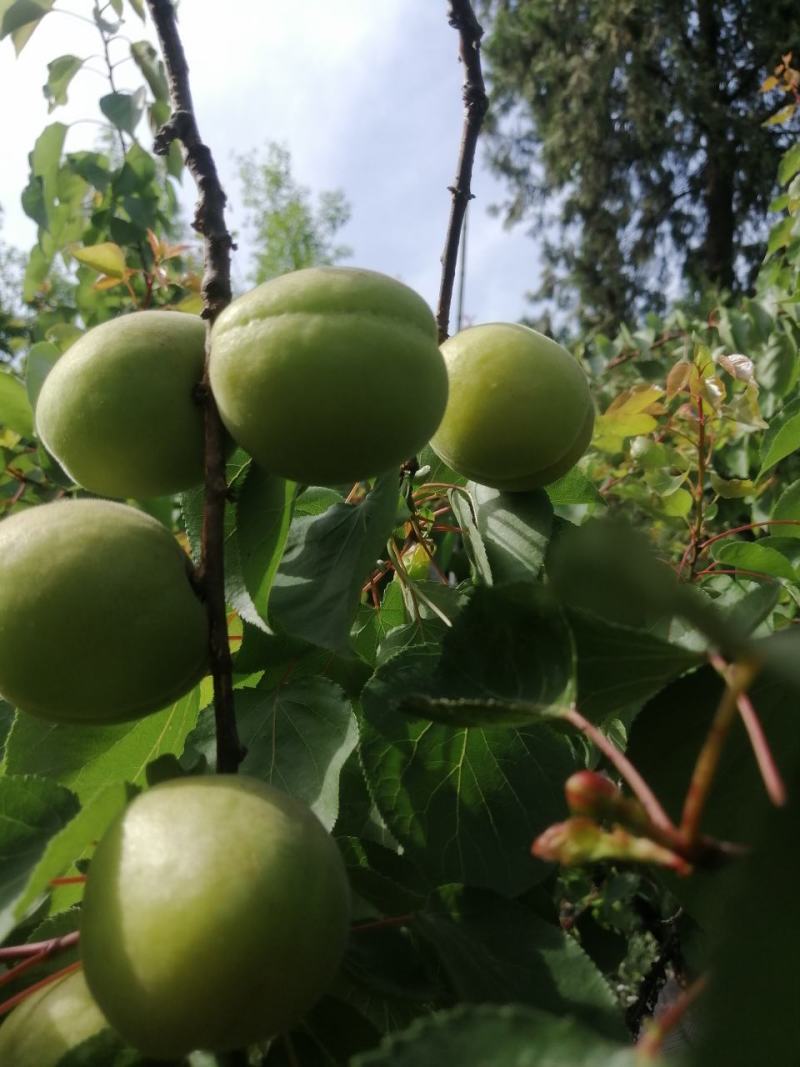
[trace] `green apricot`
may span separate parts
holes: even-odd
[[[77,971],[47,985],[27,998],[15,1008],[0,1028],[0,1064],[4,1067],[55,1067],[67,1052],[89,1038],[108,1028],[108,1024],[91,995],[82,972]]]
[[[48,373],[37,399],[35,417],[37,433],[46,447],[75,482],[99,496],[144,498],[176,493],[203,481],[203,412],[192,393],[204,374],[205,325],[198,316],[163,310],[134,312],[93,327],[73,344]]]
[[[430,444],[438,456],[454,470],[477,483],[505,491],[526,491],[551,483],[569,471],[588,448],[594,427],[594,408],[585,373],[566,349],[537,331],[518,324],[492,323],[464,329],[441,345],[449,376],[449,398],[445,415]]]
[[[81,950],[88,985],[113,1027],[138,1050],[157,1058],[175,1058],[197,1049],[226,1051],[271,1037],[295,1025],[329,985],[341,961],[349,929],[349,890],[344,866],[335,844],[308,806],[255,779],[233,774],[169,780],[138,796],[104,834],[91,861],[82,909]]]
[[[425,301],[410,288],[380,273],[348,268],[311,268],[276,277],[236,300],[219,316],[212,333],[209,380],[222,418],[231,436],[267,471],[306,484],[335,484],[352,482],[397,466],[423,446],[437,427],[446,405],[447,375],[437,345],[435,320]]]
[[[189,560],[169,531],[153,518],[128,505],[102,500],[69,500],[34,506],[0,522],[0,695],[26,712],[55,722],[110,723],[139,717],[160,709],[187,691],[205,674],[207,658],[207,624],[205,610],[190,584]]]

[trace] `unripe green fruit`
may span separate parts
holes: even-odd
[[[349,892],[344,866],[333,840],[306,805],[255,779],[232,775],[170,780],[137,797],[104,835],[92,859],[82,908],[81,949],[88,985],[115,1029],[140,1051],[157,1058],[176,1058],[195,1049],[228,1050],[266,1039],[293,1026],[327,988],[341,961],[349,928]]]
[[[89,991],[83,973],[76,971],[32,994],[16,1007],[0,1028],[0,1064],[4,1067],[54,1067],[68,1051],[109,1026]]]
[[[156,711],[188,691],[205,673],[207,659],[207,624],[205,610],[190,584],[188,558],[167,529],[151,517],[128,505],[98,500],[70,500],[31,507],[0,522],[0,694],[14,706],[54,722],[107,723],[131,719]]]
[[[218,317],[212,336],[209,380],[223,420],[231,436],[268,471],[306,484],[336,484],[356,481],[399,465],[427,442],[443,415],[447,393],[447,375],[436,342],[436,325],[429,307],[412,289],[379,273],[347,268],[309,268],[273,279],[235,301]]]
[[[491,323],[463,330],[441,345],[451,385],[446,413],[430,444],[438,456],[454,470],[475,482],[505,491],[525,491],[552,483],[571,469],[590,444],[594,423],[594,408],[586,377],[576,360],[559,344],[530,328],[515,324]]]
[[[99,496],[144,498],[174,493],[201,483],[203,476],[203,412],[192,393],[204,374],[205,325],[198,316],[163,310],[133,312],[92,328],[70,347],[47,376],[36,401],[36,428],[41,440],[74,481]]]

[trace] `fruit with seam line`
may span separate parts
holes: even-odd
[[[129,505],[103,500],[68,500],[36,506],[0,521],[0,695],[22,710],[54,722],[107,723],[137,718],[162,708],[191,689],[206,671],[208,630],[205,609],[190,582],[190,561],[168,530],[156,520]]]
[[[585,374],[575,359],[561,345],[532,329],[518,324],[490,323],[463,330],[446,341],[442,347],[451,386],[446,413],[430,444],[438,456],[455,471],[478,483],[505,491],[524,491],[547,485],[567,473],[585,452],[591,440],[594,423],[594,408]]]
[[[37,432],[45,445],[74,481],[97,495],[144,498],[175,493],[201,483],[203,476],[203,413],[193,393],[203,374],[206,328],[199,316],[164,310],[146,310],[125,315],[90,329],[67,350],[47,376],[37,399],[35,417]]]
[[[436,341],[436,325],[430,309],[419,295],[396,280],[375,272],[350,268],[319,267],[301,270],[272,279],[233,302],[218,318],[212,333],[210,368],[211,387],[228,432],[257,462],[272,473],[307,484],[350,483],[397,466],[423,446],[436,429],[445,409],[448,377]]]
[[[344,865],[334,841],[305,804],[253,778],[236,775],[213,775],[167,781],[138,796],[107,830],[92,857],[82,908],[80,946],[88,985],[114,1028],[137,1049],[152,1057],[176,1058],[198,1048],[224,1052],[271,1037],[293,1027],[326,989],[341,962],[349,927],[349,891]]]

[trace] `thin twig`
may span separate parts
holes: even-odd
[[[698,756],[684,802],[680,831],[687,847],[691,848],[698,839],[700,821],[722,752],[723,746],[736,715],[739,698],[754,680],[758,667],[749,663],[733,664],[725,673],[726,685],[702,748]]]
[[[774,805],[781,807],[787,803],[787,790],[772,753],[755,709],[748,695],[743,692],[738,697],[737,706],[751,744],[767,793]],[[711,664],[721,677],[726,678],[729,666],[719,654],[710,654],[709,659]]]
[[[0,960],[21,958],[29,956],[37,956],[44,952],[50,955],[67,948],[77,943],[79,939],[79,932],[75,931],[62,936],[42,941],[0,948]]]
[[[436,317],[440,344],[449,337],[449,320],[460,241],[467,205],[472,197],[471,180],[476,146],[482,123],[488,109],[488,101],[481,68],[480,43],[483,32],[469,0],[449,0],[448,22],[459,34],[459,55],[465,70],[463,93],[465,115],[455,184],[449,188],[452,195],[451,211],[442,261],[442,274]]]
[[[583,716],[573,707],[564,711],[564,719],[569,722],[588,737],[617,770],[641,803],[654,827],[663,832],[669,841],[674,841],[676,829],[666,812],[648,785],[627,757],[593,724]]]
[[[165,155],[174,139],[182,141],[185,163],[197,186],[199,194],[192,226],[204,239],[204,272],[201,289],[206,323],[206,363],[201,392],[204,409],[205,435],[205,492],[199,577],[206,604],[209,623],[209,659],[213,679],[217,745],[217,772],[235,774],[244,755],[236,727],[232,679],[232,664],[228,640],[225,606],[224,569],[224,522],[227,488],[225,468],[224,430],[209,383],[208,366],[212,325],[231,299],[230,256],[233,243],[225,223],[224,210],[226,200],[210,150],[201,140],[193,109],[187,62],[176,24],[172,0],[146,0],[155,24],[168,77],[172,116],[157,135],[153,151]]]

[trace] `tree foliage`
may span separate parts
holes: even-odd
[[[529,493],[502,493],[466,481],[425,448],[415,472],[391,470],[355,486],[303,487],[260,470],[240,448],[228,454],[224,558],[233,679],[245,772],[307,802],[337,842],[353,889],[354,919],[345,960],[329,991],[291,1032],[231,1058],[195,1053],[181,1067],[244,1061],[269,1067],[437,1067],[448,1059],[470,1067],[543,1063],[566,1067],[657,1063],[709,1067],[797,1061],[796,964],[800,919],[795,903],[800,752],[798,645],[800,588],[800,150],[794,142],[780,159],[766,259],[751,297],[704,296],[699,309],[649,310],[634,326],[594,333],[575,346],[598,406],[597,434],[581,463],[557,482]],[[51,123],[35,138],[25,202],[39,229],[17,299],[30,325],[0,378],[0,508],[5,516],[59,497],[86,496],[47,455],[33,427],[38,389],[55,361],[87,327],[140,307],[199,308],[192,257],[173,240],[176,161],[156,159],[133,119],[146,111],[164,116],[160,60],[135,41],[143,84],[102,97],[114,139],[91,152],[71,152],[65,123]],[[136,722],[86,726],[41,721],[0,702],[0,975],[6,1005],[38,980],[77,962],[82,883],[98,840],[135,794],[165,780],[213,773],[215,716],[207,677],[182,698]],[[668,975],[693,988],[702,1044],[673,1059],[646,1025],[638,1053],[631,1048]],[[177,496],[130,502],[152,513],[199,559],[204,495],[199,487]],[[106,1032],[67,1053],[59,1067],[145,1067],[143,1056]],[[138,0],[115,1],[94,13],[109,48],[124,50],[143,9]],[[0,30],[21,48],[50,5],[19,0],[5,7]],[[319,219],[292,183],[286,153],[277,157],[277,213],[299,200],[300,232],[314,231]],[[53,104],[62,104],[75,63],[60,57],[48,72]],[[274,262],[295,265],[293,238]],[[42,646],[38,668],[52,672],[54,657]],[[706,995],[692,982],[712,973]]]
[[[535,295],[545,309],[562,311],[558,323],[579,323],[583,329],[613,329],[645,311],[664,311],[667,294],[701,294],[709,283],[721,291],[746,292],[760,261],[778,159],[789,143],[782,126],[766,124],[786,101],[757,91],[782,54],[800,43],[800,13],[790,0],[765,5],[751,0],[582,0],[578,3],[551,3],[546,0],[484,0],[493,21],[487,43],[495,120],[489,142],[493,166],[505,178],[510,195],[503,209],[509,223],[525,222],[544,247],[545,268],[542,286]]]
[[[242,188],[242,202],[248,213],[245,218],[245,229],[254,246],[253,265],[249,280],[257,284],[283,273],[316,265],[333,265],[350,256],[351,249],[334,241],[338,232],[350,219],[350,207],[342,190],[324,191],[318,194],[315,204],[308,189],[297,183],[291,172],[291,158],[287,146],[272,142],[259,151],[254,150],[238,158],[239,176]]]

